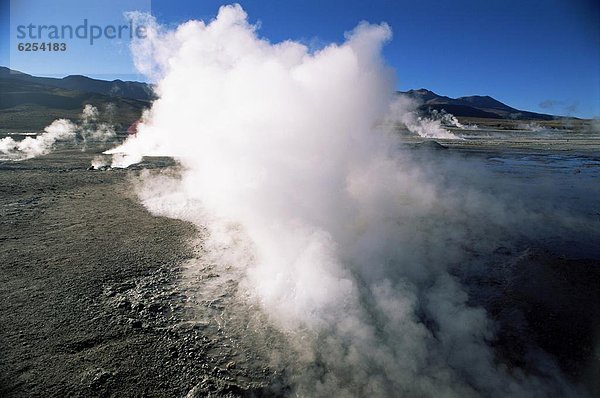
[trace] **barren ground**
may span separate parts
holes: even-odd
[[[76,150],[60,151],[37,159],[0,163],[0,397],[51,396],[140,396],[166,397],[189,396],[269,394],[263,389],[272,372],[256,356],[246,363],[246,351],[235,344],[243,339],[231,337],[215,320],[211,311],[214,303],[198,302],[180,286],[181,268],[192,255],[190,241],[195,235],[194,227],[184,222],[151,216],[137,200],[128,179],[136,170],[86,171],[93,155]],[[204,321],[189,313],[190,301],[197,308],[205,307]],[[199,270],[205,274],[210,279],[209,270]]]
[[[138,201],[132,183],[140,168],[160,168],[174,164],[169,159],[155,159],[126,170],[86,171],[94,153],[63,149],[39,158],[18,162],[0,162],[0,397],[56,396],[112,397],[282,396],[289,391],[284,368],[276,368],[269,359],[269,352],[286,350],[284,339],[272,330],[265,333],[266,324],[258,311],[249,311],[244,303],[236,302],[236,278],[202,260],[202,247],[195,227],[185,222],[151,215]],[[527,368],[523,360],[528,345],[537,345],[554,357],[570,380],[585,387],[580,391],[593,395],[600,390],[598,335],[600,328],[600,262],[596,259],[572,259],[533,248],[518,254],[506,253],[506,268],[469,282],[474,303],[485,307],[500,326],[495,344],[498,357],[508,364]],[[597,162],[591,161],[577,176],[596,181]],[[527,329],[515,328],[511,320],[516,311],[523,315]],[[572,171],[563,176],[568,182]]]

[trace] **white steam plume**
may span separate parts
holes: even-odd
[[[383,120],[401,120],[423,136],[435,136],[402,102],[393,102],[393,74],[382,62],[379,49],[392,36],[389,26],[360,23],[341,44],[332,44],[312,54],[304,45],[291,41],[274,44],[260,38],[239,5],[222,7],[213,22],[189,21],[172,31],[150,23],[147,40],[133,44],[134,55],[140,70],[157,79],[157,99],[138,127],[138,133],[113,150],[113,166],[127,166],[147,155],[173,156],[181,165],[181,178],[144,173],[139,197],[153,213],[189,220],[208,228],[206,247],[215,262],[232,267],[245,275],[239,285],[260,304],[275,325],[286,332],[296,350],[291,355],[280,354],[291,373],[292,391],[300,396],[422,396],[437,397],[565,395],[571,391],[552,370],[540,378],[497,364],[489,343],[495,328],[482,309],[470,306],[460,283],[447,270],[464,260],[464,242],[471,242],[477,250],[488,250],[516,220],[523,220],[523,234],[536,220],[517,206],[511,208],[491,195],[464,187],[458,189],[448,186],[438,170],[415,167],[409,155],[397,153],[398,136],[378,128]],[[480,217],[484,222],[469,225]]]
[[[83,148],[84,150],[88,141],[99,141],[104,142],[115,137],[116,134],[112,125],[107,123],[102,123],[98,121],[100,115],[98,109],[90,104],[86,104],[82,112],[79,124],[67,119],[58,119],[54,121],[48,126],[44,128],[44,132],[33,137],[27,137],[19,141],[15,140],[11,137],[0,139],[0,155],[3,159],[10,160],[23,160],[32,158],[50,153],[57,142],[70,142],[75,143],[79,140],[83,141]]]
[[[424,138],[435,139],[462,139],[442,126],[443,120],[435,117],[431,118],[419,116],[418,111],[419,102],[405,95],[398,95],[396,99],[390,106],[390,111],[388,115],[388,122],[399,122],[405,126],[409,131]]]
[[[80,124],[78,126],[79,131],[84,141],[84,142],[91,141],[96,141],[105,142],[115,137],[116,133],[114,127],[111,123],[100,122],[100,113],[98,109],[90,104],[86,104],[82,112]],[[114,111],[114,105],[110,104],[107,106],[106,113],[110,116]]]
[[[62,140],[71,140],[75,139],[76,133],[76,125],[68,119],[59,119],[54,121],[48,126],[44,128],[44,133],[38,135],[34,138],[29,136],[18,142],[11,137],[7,137],[0,140],[0,153],[4,158],[12,160],[22,160],[44,155],[50,152],[55,143]]]
[[[546,133],[555,131],[555,129],[546,127],[541,125],[538,123],[532,121],[530,122],[524,123],[520,123],[517,125],[517,129],[537,133]]]
[[[430,113],[431,118],[434,120],[439,120],[443,125],[451,127],[455,127],[460,129],[469,130],[474,130],[479,127],[476,125],[464,124],[459,121],[454,115],[442,109],[439,111],[434,109]]]

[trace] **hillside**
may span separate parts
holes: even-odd
[[[0,66],[0,130],[38,131],[57,118],[65,118],[76,119],[85,104],[91,104],[102,110],[113,104],[113,120],[124,130],[139,118],[143,109],[148,107],[155,96],[151,86],[145,83],[116,80],[107,81],[76,75],[59,78],[36,77]],[[470,96],[455,98],[439,95],[427,89],[418,89],[400,93],[415,99],[420,103],[420,109],[424,114],[434,110],[444,110],[460,118],[474,118],[480,121],[512,121],[526,120],[551,121],[562,118],[556,116],[519,110],[511,107],[489,96]]]
[[[12,70],[5,67],[0,67],[0,78],[7,78],[15,81],[71,90],[76,90],[100,94],[113,97],[118,97],[134,99],[145,101],[153,100],[154,96],[151,85],[141,82],[116,80],[110,81],[95,79],[79,75],[72,75],[61,78],[38,77]]]
[[[556,116],[537,113],[515,109],[489,96],[469,96],[454,98],[439,95],[427,89],[418,89],[399,93],[415,99],[421,103],[420,109],[425,112],[432,110],[444,110],[458,117],[499,119],[520,120],[553,120],[559,118]]]
[[[22,131],[38,131],[57,118],[65,118],[74,119],[78,118],[85,104],[92,104],[105,113],[108,106],[113,109],[109,112],[113,122],[125,129],[140,117],[142,110],[150,106],[149,95],[146,99],[130,98],[123,95],[101,93],[97,91],[105,91],[115,82],[108,82],[82,77],[72,76],[62,79],[41,78],[19,73],[12,73],[6,68],[0,68],[0,130],[7,131],[15,130]],[[135,97],[140,97],[143,83],[131,82],[122,82],[113,87],[125,87],[121,90],[113,90],[114,93],[126,94]],[[129,92],[126,88],[132,88]]]

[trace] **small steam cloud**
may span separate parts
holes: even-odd
[[[517,125],[517,129],[522,130],[533,132],[543,132],[548,130],[548,129],[535,122],[529,122],[525,123],[521,123]]]
[[[430,113],[431,118],[435,120],[439,120],[443,125],[460,129],[469,130],[474,130],[479,129],[477,125],[464,124],[460,123],[458,119],[452,114],[448,112],[443,109],[439,111],[434,109]]]
[[[393,75],[381,60],[380,49],[392,37],[389,26],[360,23],[341,44],[331,44],[315,52],[294,41],[272,43],[259,37],[239,5],[221,7],[213,22],[189,21],[171,31],[159,26],[147,15],[148,40],[134,43],[133,51],[139,70],[156,79],[158,98],[138,126],[138,133],[107,153],[113,154],[113,166],[125,167],[149,155],[172,156],[181,164],[181,176],[142,173],[138,196],[152,213],[191,221],[208,229],[205,248],[214,262],[233,275],[235,269],[243,276],[239,286],[289,338],[293,353],[277,353],[289,371],[294,394],[301,396],[368,396],[489,397],[568,395],[573,392],[557,370],[544,362],[534,375],[506,367],[496,359],[491,345],[495,327],[484,310],[469,303],[469,296],[450,268],[474,262],[472,252],[488,253],[500,245],[507,245],[508,231],[517,230],[524,234],[557,229],[555,225],[506,193],[493,191],[500,179],[479,175],[465,159],[421,161],[413,154],[398,151],[400,136],[380,126],[404,123],[409,130],[426,138],[458,138],[441,126],[441,120],[418,118],[414,101],[403,97],[395,98]],[[481,190],[473,188],[474,180],[483,185]]]
[[[534,121],[526,122],[517,124],[517,130],[521,130],[529,132],[536,133],[536,136],[548,136],[548,137],[552,136],[552,133],[558,133],[562,130],[556,128],[548,127],[542,125]],[[571,127],[568,120],[566,120],[561,123],[563,129],[567,129]]]
[[[34,138],[29,136],[18,142],[11,137],[7,137],[0,140],[0,152],[6,159],[15,160],[20,160],[32,158],[38,156],[44,155],[50,152],[55,143],[62,140],[73,140],[76,135],[76,125],[70,121],[65,119],[59,119],[54,121],[48,126],[44,128],[44,132]]]
[[[109,158],[108,160],[106,156],[99,155],[101,156],[98,156],[94,157],[91,163],[90,169],[95,170],[101,170],[108,169],[110,164],[110,160]]]
[[[81,122],[78,126],[78,131],[85,143],[89,141],[96,141],[105,142],[115,137],[116,135],[113,124],[109,122],[100,122],[100,113],[98,109],[90,104],[86,104],[81,115]],[[109,104],[106,109],[106,114],[109,120],[112,118],[112,115],[115,111],[113,104]]]
[[[58,119],[54,121],[48,126],[44,128],[44,132],[34,137],[29,136],[19,141],[15,140],[11,137],[0,139],[0,155],[7,160],[23,160],[49,154],[58,142],[70,142],[75,143],[82,140],[84,151],[88,141],[100,141],[104,142],[115,137],[116,134],[111,124],[98,122],[100,113],[97,108],[87,103],[82,112],[81,119],[79,124],[67,119]]]
[[[452,115],[448,114],[443,115],[435,113],[430,117],[426,117],[420,116],[418,110],[419,102],[405,95],[399,95],[396,99],[390,106],[390,111],[387,116],[387,123],[399,123],[403,125],[412,133],[416,134],[421,137],[431,139],[461,139],[460,137],[449,131],[442,126],[442,122],[453,122],[452,117],[457,124],[461,124]]]

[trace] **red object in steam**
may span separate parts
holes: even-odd
[[[139,119],[132,124],[131,125],[127,130],[127,133],[131,135],[133,135],[137,134],[138,130],[138,127],[141,122]]]

